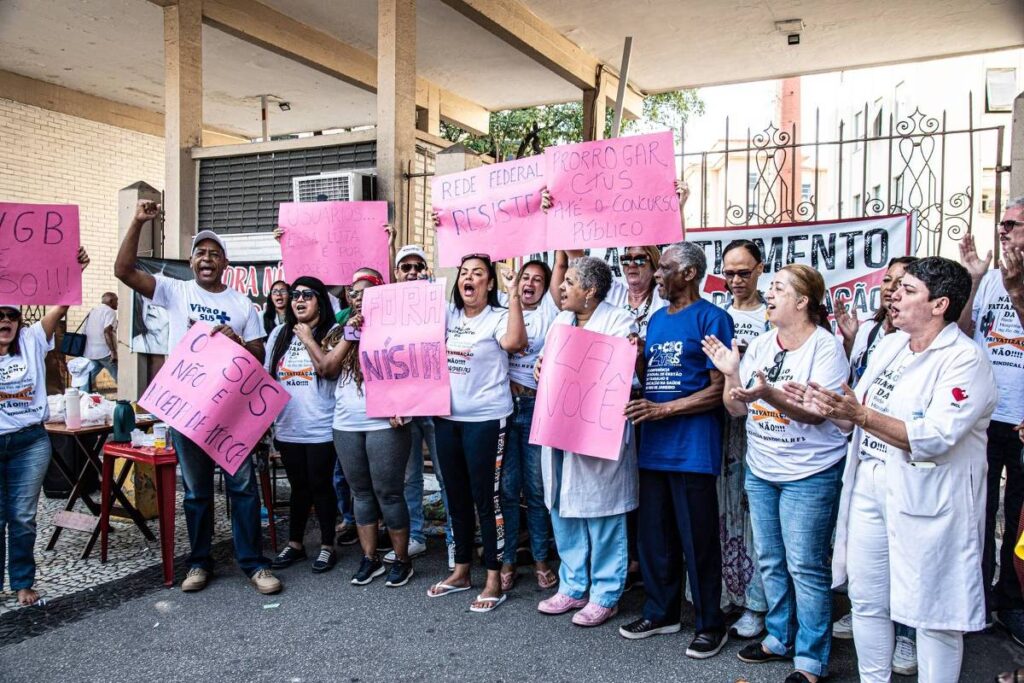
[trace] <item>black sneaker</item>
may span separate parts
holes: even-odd
[[[385,585],[389,587],[399,587],[405,585],[414,574],[413,566],[411,562],[402,562],[396,561],[391,564]]]
[[[759,642],[749,644],[740,650],[737,654],[738,659],[745,662],[758,664],[767,662],[787,660],[791,658],[765,651]]]
[[[336,544],[340,546],[351,545],[358,542],[358,534],[355,525],[350,523],[344,523],[336,533]]]
[[[685,652],[686,656],[696,659],[703,659],[712,657],[717,654],[726,643],[728,639],[728,635],[726,631],[719,632],[710,631],[697,634],[691,642]]]
[[[645,618],[641,618],[619,627],[619,632],[622,637],[629,639],[641,639],[656,635],[677,633],[681,628],[681,624],[677,622],[673,624],[659,625]]]
[[[363,556],[359,569],[352,577],[351,582],[354,585],[364,585],[368,584],[375,578],[384,574],[386,571],[381,561],[375,557],[371,558]]]
[[[288,544],[272,561],[271,566],[274,569],[282,569],[288,567],[294,563],[294,562],[307,559],[307,555],[304,549],[297,549]]]
[[[321,547],[321,549],[317,558],[312,564],[312,569],[313,573],[323,573],[332,569],[336,563],[336,555],[333,550]]]

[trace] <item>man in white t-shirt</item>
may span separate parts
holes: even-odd
[[[1024,196],[1009,202],[999,226],[999,240],[1003,255],[999,269],[989,269],[992,259],[991,250],[984,260],[979,258],[971,234],[966,235],[960,245],[961,261],[972,277],[971,297],[959,321],[961,329],[973,338],[987,353],[994,370],[999,396],[988,430],[988,484],[983,572],[985,581],[987,610],[995,610],[1015,641],[1024,647],[1024,597],[1014,569],[1014,540],[1018,538],[1018,523],[1024,498],[1024,475],[1020,443],[1014,430],[1024,419],[1024,328],[1019,310],[1024,308],[1024,278],[1021,271],[1021,254],[1024,249]],[[996,559],[995,532],[1001,482],[1004,468],[1006,473],[1004,506],[1005,530],[999,556],[1000,575],[994,585]]]
[[[95,390],[95,380],[104,367],[117,382],[117,318],[118,296],[112,292],[107,292],[102,295],[100,304],[92,309],[87,316],[83,329],[86,339],[84,357],[92,361],[89,377],[88,387],[90,391]]]
[[[168,312],[168,351],[173,350],[193,323],[201,321],[213,327],[215,334],[221,334],[244,347],[262,364],[264,357],[264,330],[259,316],[247,297],[223,284],[222,275],[228,263],[225,245],[214,231],[202,230],[193,238],[190,263],[195,279],[184,281],[150,274],[136,268],[139,237],[143,225],[158,215],[160,207],[151,201],[141,200],[115,260],[115,275],[128,286]],[[213,494],[214,462],[197,444],[172,429],[171,436],[181,470],[185,493],[184,508],[191,547],[187,575],[180,588],[185,592],[198,591],[206,586],[212,570],[212,547],[214,505]],[[260,504],[252,459],[247,459],[233,476],[224,472],[225,488],[230,499],[236,561],[260,593],[271,594],[281,590],[282,584],[269,570],[270,560],[263,556],[260,517]]]

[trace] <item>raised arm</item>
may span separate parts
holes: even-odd
[[[984,260],[979,258],[972,234],[968,232],[960,242],[959,247],[961,262],[967,269],[970,275],[972,284],[970,294],[958,321],[958,325],[963,332],[969,336],[973,336],[974,331],[973,310],[973,304],[980,283],[989,269],[992,259],[992,254],[990,250]]]
[[[517,284],[514,284],[509,295],[509,313],[506,331],[499,341],[500,348],[509,353],[518,353],[524,350],[528,344],[528,338],[523,315],[522,307]]]
[[[136,268],[139,239],[143,225],[159,216],[160,206],[151,200],[140,200],[136,207],[136,211],[118,251],[114,266],[115,276],[122,282],[146,298],[152,298],[155,291],[156,280],[152,275]]]
[[[733,390],[742,387],[739,375],[740,357],[739,348],[734,338],[731,348],[727,347],[714,335],[709,335],[702,340],[702,349],[715,366],[723,380],[720,386],[722,401],[730,415],[736,417],[745,416],[747,412],[747,404],[733,396]]]
[[[1008,247],[1001,255],[999,266],[1004,286],[1007,291],[1011,304],[1015,311],[1021,324],[1024,325],[1024,253],[1016,247]]]

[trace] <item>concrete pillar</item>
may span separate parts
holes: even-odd
[[[417,110],[417,115],[416,128],[431,135],[440,136],[441,132],[440,125],[440,88],[432,84],[427,87],[427,106]]]
[[[1014,101],[1011,130],[1011,138],[1010,161],[1011,166],[1010,179],[1010,196],[1006,199],[1011,199],[1024,196],[1024,91],[1016,97]],[[1001,213],[1003,207],[997,207]]]
[[[196,232],[197,198],[197,177],[195,164],[191,158],[190,149],[202,146],[202,0],[179,0],[176,4],[164,7],[165,111],[165,222],[167,229],[165,240],[165,253],[170,258],[185,258],[189,256],[190,238]]]
[[[148,357],[142,354],[130,353],[131,327],[133,312],[133,301],[132,290],[122,283],[118,283],[118,327],[117,332],[119,365],[118,370],[117,395],[119,399],[136,400],[151,379],[148,370]],[[142,199],[159,202],[161,198],[160,191],[143,182],[138,182],[118,191],[118,246],[120,244],[134,215],[137,202]],[[156,225],[150,224],[144,226],[139,245],[139,255],[162,257],[162,223],[157,220]]]
[[[801,152],[796,148],[786,149],[785,159],[779,172],[783,182],[772,185],[777,189],[776,204],[782,212],[791,212],[786,220],[797,220],[795,211],[801,200],[802,171]],[[801,78],[797,76],[783,79],[779,83],[779,113],[778,117],[780,131],[787,134],[795,133],[791,142],[794,144],[798,142],[801,122]]]
[[[407,215],[408,200],[404,175],[415,154],[416,84],[416,25],[415,0],[378,0],[377,80],[377,185],[379,198],[387,201],[392,212],[391,216],[400,245],[411,241],[411,221]]]

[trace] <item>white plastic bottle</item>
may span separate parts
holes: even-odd
[[[66,389],[64,397],[65,399],[65,423],[68,429],[78,429],[82,427],[81,412],[81,404],[80,406],[81,395],[79,391],[73,387]]]

